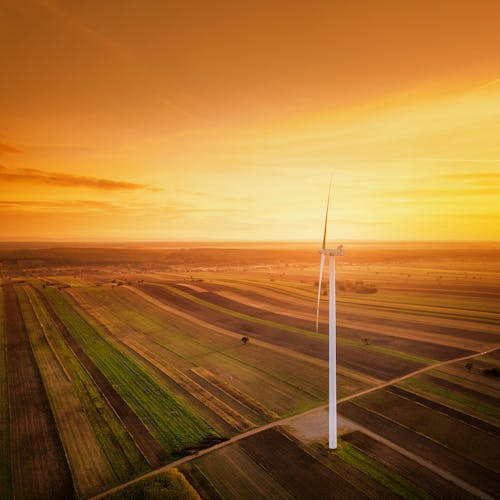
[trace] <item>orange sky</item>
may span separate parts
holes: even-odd
[[[335,239],[403,239],[500,240],[500,1],[449,1],[440,0],[279,1],[150,1],[140,2],[106,1],[4,0],[0,2],[0,223],[2,240],[320,240],[330,172],[334,178],[334,200],[329,234]]]

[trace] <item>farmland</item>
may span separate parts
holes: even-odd
[[[326,447],[326,412],[328,374],[327,295],[322,294],[319,332],[315,332],[317,255],[307,246],[283,245],[281,249],[205,247],[35,248],[1,248],[0,329],[0,437],[7,446],[0,448],[0,497],[90,498],[146,474],[145,490],[180,488],[205,498],[330,498],[332,490],[354,498],[407,498],[495,496],[499,480],[500,368],[500,261],[498,249],[489,244],[448,248],[432,243],[415,248],[402,244],[357,244],[337,265],[338,332],[337,339],[339,412],[343,419],[339,449],[331,453]]]

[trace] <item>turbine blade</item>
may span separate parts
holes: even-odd
[[[324,231],[322,247],[322,249],[326,249],[326,237],[327,231],[328,215],[330,199],[330,196],[332,184],[332,179],[331,177],[330,182],[328,196],[327,203],[325,220]]]
[[[316,333],[318,333],[319,325],[319,320],[320,302],[321,294],[322,278],[325,260],[325,254],[321,252],[320,259],[320,269],[318,287],[317,309],[316,318]]]

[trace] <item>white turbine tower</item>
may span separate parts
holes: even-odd
[[[320,269],[318,287],[317,314],[316,315],[316,332],[318,332],[319,324],[319,315],[321,292],[322,279],[325,260],[325,256],[329,256],[329,291],[328,295],[329,299],[329,449],[337,449],[337,421],[336,368],[336,314],[335,281],[335,256],[344,256],[343,245],[339,245],[336,249],[326,249],[326,239],[331,186],[330,181],[327,204],[322,247],[320,251]]]

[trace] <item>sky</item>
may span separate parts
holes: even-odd
[[[334,178],[328,233],[329,240],[500,240],[500,2],[496,0],[449,0],[255,1],[149,0],[138,2],[85,0],[0,0],[0,241],[199,241],[264,240],[321,241],[329,179]]]

